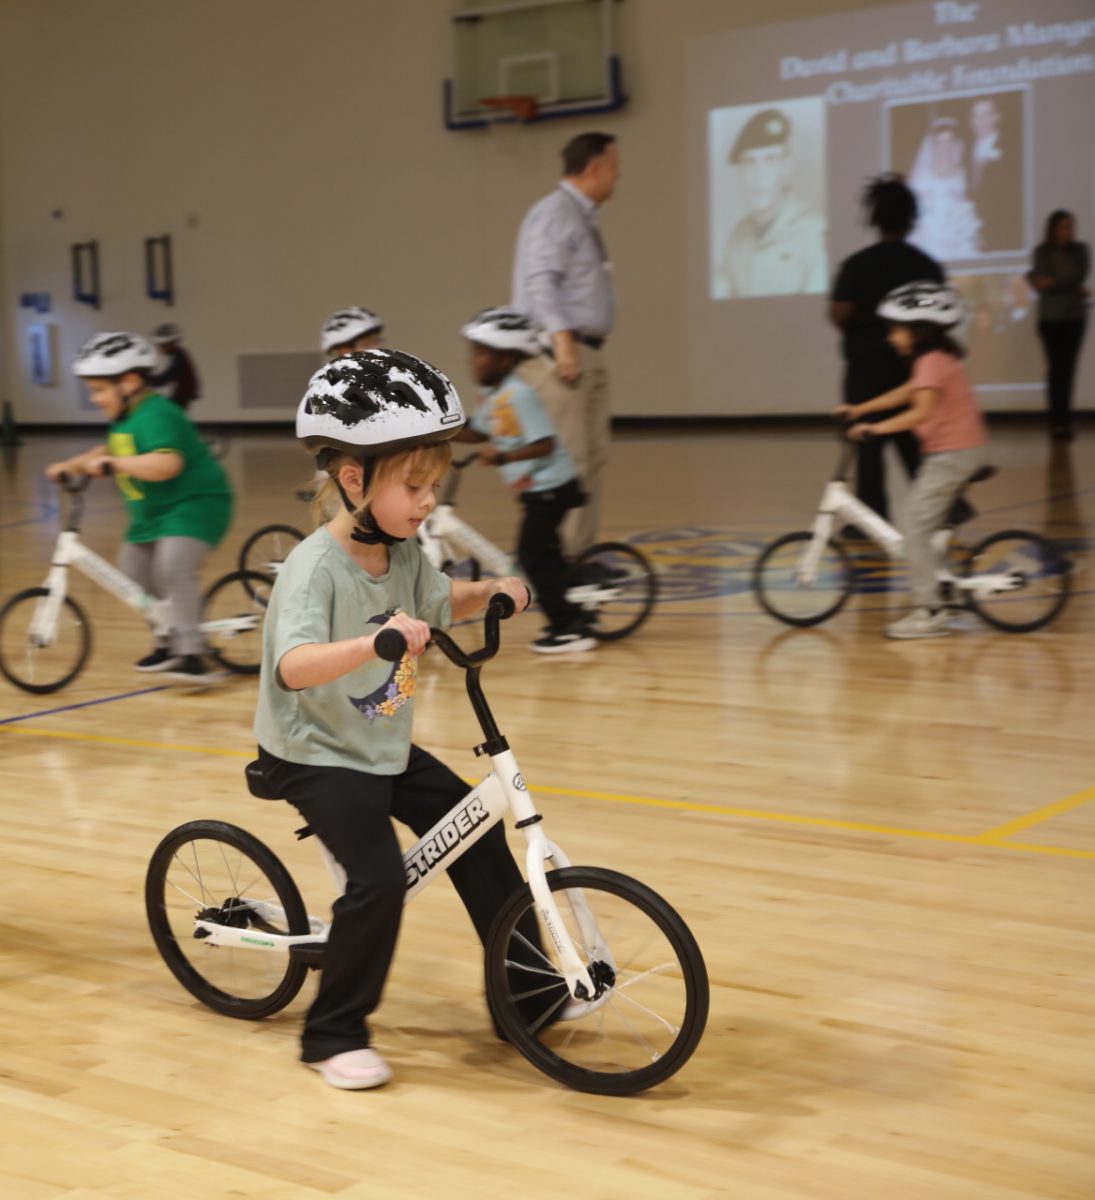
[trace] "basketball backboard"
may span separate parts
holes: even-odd
[[[620,86],[619,61],[612,52],[612,14],[615,0],[516,0],[495,6],[462,9],[452,14],[453,73],[444,86],[444,111],[446,127],[455,129],[475,127],[498,121],[516,121],[519,115],[511,108],[483,103],[487,98],[516,96],[536,98],[534,119],[617,110],[626,102]]]

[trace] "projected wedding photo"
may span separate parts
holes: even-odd
[[[1026,173],[1025,105],[1027,89],[1016,89],[888,106],[889,169],[902,172],[919,200],[921,218],[909,241],[944,262],[975,259],[985,255],[1022,252],[1028,244],[1023,186]]]

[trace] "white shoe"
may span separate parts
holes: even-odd
[[[895,639],[910,639],[933,638],[947,636],[953,632],[948,623],[946,611],[941,609],[933,614],[928,608],[917,608],[899,620],[887,626],[885,632],[887,637]]]
[[[373,1050],[366,1048],[341,1053],[323,1061],[306,1063],[309,1067],[320,1072],[323,1077],[331,1086],[345,1090],[362,1090],[378,1087],[386,1083],[392,1078],[393,1072],[385,1060]]]

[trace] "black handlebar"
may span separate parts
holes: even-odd
[[[497,655],[500,643],[500,621],[512,617],[516,611],[516,603],[507,593],[496,593],[490,597],[484,619],[484,647],[469,653],[462,648],[444,631],[432,629],[430,643],[437,646],[454,664],[465,669],[475,668]],[[386,627],[378,632],[374,640],[374,648],[378,657],[391,662],[398,662],[406,652],[407,646],[404,636],[398,629]]]

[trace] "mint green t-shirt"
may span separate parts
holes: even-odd
[[[397,665],[377,658],[331,682],[296,691],[286,688],[277,667],[284,655],[298,645],[333,643],[373,632],[396,610],[444,629],[451,623],[451,580],[428,563],[415,539],[391,545],[389,571],[375,578],[351,558],[325,526],[294,548],[278,572],[265,620],[263,654],[254,732],[260,746],[274,756],[293,763],[347,768],[379,775],[400,774],[408,764],[418,660],[407,654]]]
[[[170,536],[184,536],[199,539],[215,546],[222,540],[232,519],[233,493],[226,475],[183,410],[164,395],[153,393],[139,402],[127,415],[109,426],[107,441],[109,455],[123,457],[170,450],[182,456],[183,468],[178,476],[159,482],[138,480],[119,470],[114,475],[131,518],[125,541],[143,543]]]

